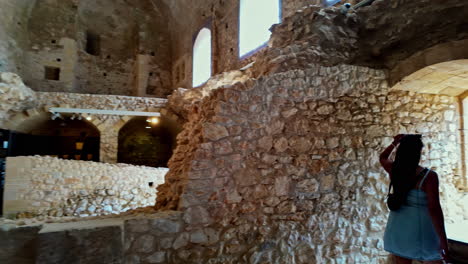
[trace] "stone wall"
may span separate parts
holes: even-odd
[[[55,107],[112,110],[151,112],[160,112],[163,117],[168,119],[178,126],[182,122],[178,116],[164,109],[167,100],[159,98],[121,96],[111,95],[97,95],[87,94],[44,92],[33,92],[21,83],[20,79],[16,78],[15,84],[0,86],[7,93],[7,97],[0,98],[5,100],[2,104],[2,109],[0,109],[0,127],[6,129],[27,133],[34,128],[36,123],[50,118],[49,107]],[[102,115],[93,115],[90,122],[99,130],[101,139],[100,148],[100,159],[102,162],[115,163],[117,160],[118,144],[118,134],[120,129],[132,116]],[[15,107],[9,106],[15,103]]]
[[[34,106],[36,102],[36,95],[31,89],[24,85],[22,81],[18,75],[12,73],[4,72],[0,72],[0,95],[1,93],[0,102],[0,124],[3,124],[3,122],[7,121],[12,114],[23,111]]]
[[[171,37],[173,42],[173,84],[176,87],[192,87],[192,52],[194,41],[199,31],[204,27],[209,27],[212,34],[212,71],[213,75],[240,68],[254,61],[261,52],[243,58],[239,58],[239,5],[240,1],[228,1],[208,0],[201,3],[188,0],[176,1],[163,1],[171,12],[171,16],[173,28]],[[300,10],[309,5],[322,5],[320,0],[309,1],[301,0],[280,0],[281,8],[281,14],[283,18],[293,15],[296,11]],[[270,3],[274,4],[274,0]]]
[[[5,190],[4,199],[4,215],[9,216],[27,217],[42,216],[88,216],[103,215],[122,212],[139,207],[152,205],[156,196],[155,187],[163,183],[167,168],[154,168],[121,164],[114,165],[92,162],[65,160],[49,157],[7,157]]]
[[[129,3],[125,1],[55,1],[2,1],[0,8],[4,14],[0,29],[1,42],[0,47],[2,64],[9,64],[7,70],[20,74],[27,85],[37,91],[130,95],[166,97],[171,91],[171,51],[167,20],[162,7],[148,0]],[[45,78],[45,67],[53,67],[59,69],[58,81]],[[96,52],[87,52],[88,39],[96,39]],[[7,66],[0,66],[1,70]]]
[[[297,11],[301,10],[306,7],[311,6],[309,5],[323,6],[323,1],[321,0],[312,0],[314,1],[306,0],[283,0],[282,3],[282,17],[285,18],[294,15]]]
[[[28,41],[28,35],[27,31],[28,21],[28,17],[32,7],[36,1],[24,0],[5,0],[0,3],[0,72],[22,72],[23,51]]]
[[[422,133],[426,144],[422,165],[432,167],[438,172],[441,183],[441,197],[447,223],[468,220],[466,205],[454,203],[464,197],[456,188],[461,170],[458,101],[454,97],[418,94],[389,90],[386,72],[362,67],[342,65],[333,67],[314,66],[306,70],[294,70],[236,84],[223,86],[212,92],[191,109],[185,129],[178,137],[178,147],[170,162],[166,182],[158,188],[157,208],[183,211],[187,234],[179,237],[183,241],[195,239],[177,250],[177,255],[166,263],[349,263],[385,263],[387,255],[383,250],[383,232],[388,211],[384,203],[389,179],[377,160],[381,150],[399,133]]]
[[[468,51],[466,44],[468,37],[468,31],[464,25],[468,22],[466,14],[468,3],[462,0],[451,0],[440,2],[403,0],[396,2],[379,0],[374,2],[369,6],[363,7],[343,15],[340,8],[332,7],[324,9],[317,6],[310,6],[285,18],[282,23],[272,29],[272,36],[270,40],[270,48],[256,60],[255,66],[258,74],[269,72],[281,72],[297,68],[302,69],[312,63],[318,63],[329,66],[346,63],[347,64],[367,66],[371,68],[392,69],[397,68],[400,79],[426,66],[442,62],[459,59],[467,59]],[[419,55],[409,61],[405,60],[414,55]],[[391,81],[392,85],[400,80],[396,79]],[[445,47],[433,48],[440,44]]]
[[[189,263],[187,262],[177,262],[180,257],[186,258],[199,255],[197,253],[179,249],[189,245],[198,244],[213,245],[219,238],[219,234],[212,230],[195,230],[191,232],[180,232],[186,228],[180,212],[163,212],[153,213],[148,214],[134,214],[119,218],[88,220],[78,222],[58,223],[42,223],[31,226],[16,226],[12,223],[4,224],[0,230],[0,262],[6,264],[29,263],[110,263],[114,264],[161,263]],[[449,246],[452,254],[460,263],[467,258],[467,245],[453,241],[449,241]],[[206,262],[209,263],[261,263],[259,259],[253,258],[230,262]],[[266,263],[280,263],[278,262],[262,262]]]

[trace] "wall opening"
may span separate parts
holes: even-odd
[[[119,132],[118,155],[118,162],[121,163],[154,167],[166,167],[176,145],[176,136],[179,131],[178,127],[174,125],[171,121],[165,118],[159,118],[154,122],[148,122],[154,118],[135,117],[124,125]]]
[[[248,55],[267,43],[270,37],[271,33],[268,29],[274,24],[280,23],[281,11],[281,1],[277,0],[240,0],[240,16],[239,21],[240,25],[239,32],[239,56],[242,57]]]
[[[45,66],[44,71],[45,73],[44,78],[47,80],[56,80],[56,81],[60,80],[60,68],[56,67],[53,67]]]
[[[6,158],[8,154],[8,149],[9,137],[10,133],[6,130],[0,129],[0,216],[4,215],[3,214],[3,198],[5,182],[6,162]]]
[[[100,36],[97,34],[87,31],[86,34],[86,52],[91,55],[98,56],[100,53]]]
[[[212,59],[211,38],[211,30],[207,28],[202,28],[199,32],[195,40],[193,47],[193,75],[192,86],[195,87],[199,86],[206,82],[211,76]],[[177,79],[179,78],[179,74],[175,74]]]
[[[439,174],[441,197],[441,203],[444,210],[445,221],[448,238],[459,241],[468,242],[468,232],[462,232],[464,226],[468,225],[468,187],[466,171],[467,159],[467,148],[465,131],[468,118],[466,113],[468,108],[468,101],[466,97],[468,89],[468,60],[455,60],[427,66],[405,77],[391,89],[415,93],[416,97],[413,101],[415,108],[413,112],[404,112],[408,109],[402,109],[399,113],[408,127],[413,128],[407,133],[422,133],[427,140],[425,155],[424,166],[431,167]],[[403,116],[408,113],[408,117]]]
[[[32,156],[36,155],[57,157],[63,159],[99,161],[99,142],[100,134],[96,127],[85,120],[71,119],[71,116],[63,116],[54,120],[46,118],[35,120],[28,120],[23,122],[20,126],[22,132],[11,131],[9,141],[9,156]]]
[[[324,6],[329,7],[327,6],[332,6],[342,1],[340,0],[324,0],[323,2]]]

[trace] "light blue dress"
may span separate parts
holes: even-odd
[[[394,255],[414,260],[427,261],[441,260],[439,239],[432,222],[428,209],[427,194],[420,189],[430,170],[428,170],[417,189],[411,190],[408,195],[407,202],[401,206],[399,210],[390,212],[384,236],[384,249]]]

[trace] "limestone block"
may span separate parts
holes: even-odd
[[[162,251],[158,251],[148,256],[145,260],[150,263],[164,263],[165,261],[166,252]]]
[[[189,233],[184,232],[180,234],[179,235],[175,240],[173,244],[173,249],[177,250],[181,248],[186,246],[188,243],[190,235]]]
[[[281,177],[277,177],[275,180],[275,193],[277,196],[281,196],[288,195],[289,193],[290,183],[291,181],[289,177],[287,176],[283,176]]]
[[[282,138],[277,139],[274,145],[275,150],[279,153],[286,151],[288,147],[288,140],[284,137],[280,137]]]
[[[193,206],[195,207],[191,207],[186,210],[183,216],[184,221],[189,225],[193,226],[200,225],[204,225],[208,224],[212,222],[212,220],[207,210],[204,208],[200,206]]]
[[[315,193],[319,190],[319,182],[315,179],[305,179],[307,180],[300,181],[297,185],[297,187],[300,192]]]
[[[225,127],[213,124],[206,124],[203,128],[203,133],[205,138],[210,139],[208,140],[216,141],[225,137],[229,136],[228,130]]]
[[[12,165],[21,164],[22,170],[15,170],[7,173],[7,186],[21,178],[25,187],[31,185],[30,189],[23,189],[14,200],[18,202],[29,204],[24,210],[28,210],[32,213],[37,214],[55,215],[60,214],[79,216],[118,213],[141,206],[147,206],[152,204],[156,195],[154,189],[148,186],[148,182],[152,182],[157,185],[163,182],[163,176],[168,170],[163,169],[126,165],[112,165],[93,162],[62,160],[56,158],[38,157],[18,157],[12,158]],[[64,210],[51,210],[51,207],[64,208]],[[125,177],[132,174],[131,178]]]
[[[206,234],[204,233],[202,229],[200,229],[193,231],[190,235],[190,241],[191,243],[200,244],[204,244],[208,242],[208,238]]]
[[[147,234],[140,236],[134,243],[133,247],[135,251],[142,253],[148,253],[152,252],[154,248],[155,238],[154,236]]]
[[[151,230],[159,234],[160,232],[161,234],[168,233],[176,233],[180,232],[182,228],[182,224],[178,222],[167,219],[162,218],[160,219],[155,219],[151,221]]]
[[[272,148],[273,144],[273,138],[270,136],[266,136],[262,138],[258,141],[258,144],[259,148],[263,149],[264,151],[268,151]]]

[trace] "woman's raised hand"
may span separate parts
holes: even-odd
[[[393,142],[394,145],[398,144],[401,140],[404,136],[405,138],[405,134],[399,134],[395,136]]]

